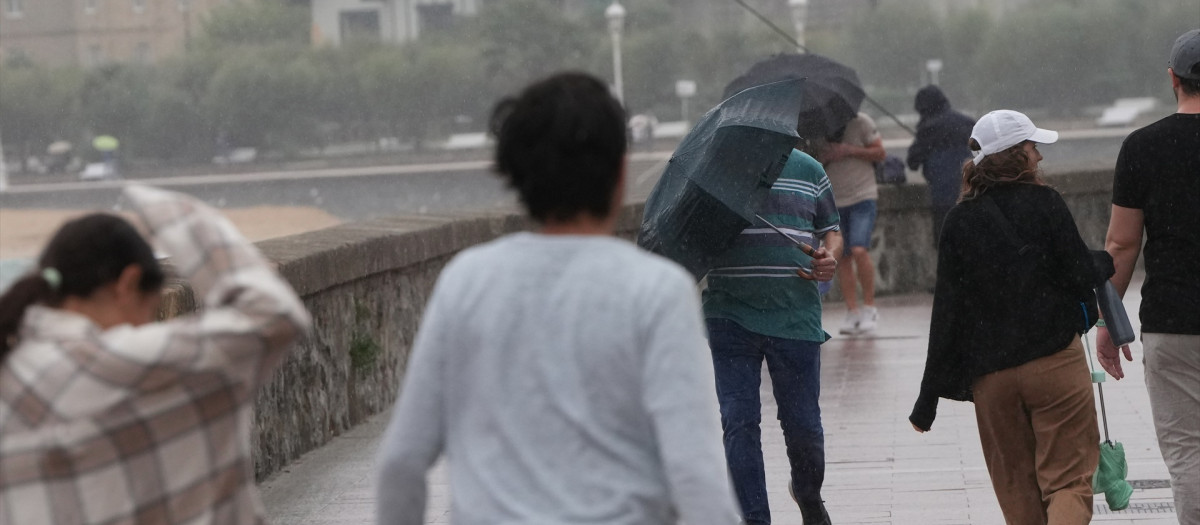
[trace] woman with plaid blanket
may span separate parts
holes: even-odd
[[[203,304],[199,314],[154,323],[164,278],[149,243],[124,219],[110,214],[92,214],[64,224],[44,250],[35,271],[15,283],[0,299],[0,525],[169,524],[258,524],[264,521],[255,486],[250,446],[253,395],[311,322],[297,295],[251,244],[214,210],[189,196],[133,185],[125,190],[146,237],[167,254]]]

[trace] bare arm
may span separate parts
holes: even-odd
[[[1131,280],[1141,248],[1144,226],[1144,215],[1141,209],[1129,208],[1113,205],[1110,222],[1106,238],[1105,249],[1113,256],[1116,272],[1110,280],[1123,297]]]
[[[1110,280],[1121,296],[1125,294],[1131,280],[1137,260],[1140,254],[1144,228],[1144,214],[1141,209],[1129,208],[1113,205],[1105,244],[1105,248],[1113,258],[1116,272]],[[1117,380],[1124,377],[1120,356],[1122,352],[1127,360],[1133,360],[1128,345],[1118,349],[1113,345],[1106,327],[1099,327],[1097,331],[1097,357],[1103,368]]]
[[[864,146],[840,143],[834,143],[830,144],[830,150],[823,160],[825,162],[832,162],[847,158],[855,158],[870,162],[882,162],[886,157],[886,151],[883,146],[881,138],[876,138],[874,141]]]

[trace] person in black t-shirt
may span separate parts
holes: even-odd
[[[1160,448],[1170,473],[1179,523],[1200,524],[1200,29],[1193,29],[1175,41],[1167,71],[1178,102],[1178,112],[1130,134],[1121,148],[1115,171],[1112,213],[1105,246],[1117,265],[1113,284],[1123,295],[1130,282],[1145,234],[1145,281],[1142,287],[1141,319],[1146,382]],[[1098,332],[1098,352],[1101,365],[1117,380],[1124,376],[1117,348],[1112,343],[1104,326]],[[1120,349],[1127,360],[1133,360],[1128,345]]]

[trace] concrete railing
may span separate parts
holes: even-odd
[[[392,406],[422,312],[440,271],[453,255],[467,248],[534,225],[516,213],[499,212],[449,217],[397,217],[350,223],[318,231],[260,242],[258,246],[301,297],[315,320],[311,336],[296,346],[269,383],[259,391],[256,402],[256,429],[253,440],[257,478],[264,479],[307,451],[315,449],[365,419]],[[182,283],[171,283],[166,292],[163,317],[186,314],[197,307],[189,290]],[[622,237],[634,238],[642,213],[641,203],[624,206],[618,225]]]
[[[314,318],[314,332],[292,352],[271,380],[258,394],[254,442],[257,475],[262,480],[306,452],[320,446],[365,419],[390,407],[398,390],[424,306],[440,271],[451,257],[462,250],[512,232],[529,229],[533,224],[516,213],[498,212],[478,215],[398,217],[351,223],[319,231],[261,242],[257,245],[301,295]],[[923,291],[933,284],[936,259],[924,186],[881,187],[878,224],[872,243],[879,294]],[[1050,176],[1051,183],[1064,193],[1090,246],[1100,247],[1107,223],[1112,172],[1098,170]],[[620,235],[632,240],[640,223],[644,203],[638,202],[623,207],[618,227]],[[187,288],[177,284],[168,291],[167,315],[178,315],[195,309]]]

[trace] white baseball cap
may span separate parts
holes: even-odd
[[[1037,128],[1027,116],[1019,112],[1010,110],[996,110],[986,114],[977,121],[972,130],[971,136],[981,147],[980,151],[975,155],[973,161],[976,166],[988,155],[1000,152],[1028,140],[1039,143],[1048,144],[1056,142],[1058,138],[1058,132]]]

